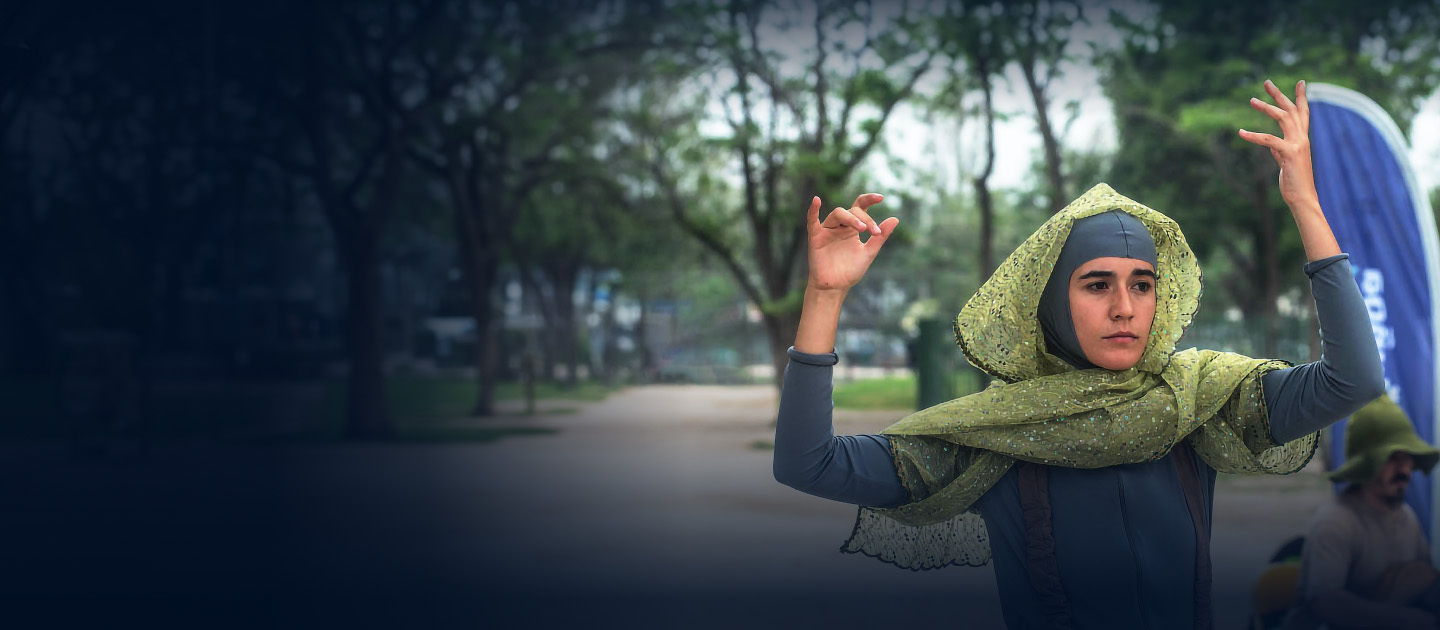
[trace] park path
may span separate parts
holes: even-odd
[[[494,442],[455,444],[292,444],[261,447],[214,443],[157,444],[150,454],[78,459],[59,444],[0,445],[0,604],[38,606],[54,628],[76,615],[198,627],[284,627],[299,619],[331,628],[342,621],[352,627],[871,627],[938,622],[944,627],[992,628],[1002,624],[990,567],[912,572],[837,550],[853,526],[854,508],[794,492],[771,478],[771,452],[755,445],[771,438],[776,395],[770,387],[645,386],[625,389],[600,402],[551,404],[532,417],[507,406],[498,418],[454,420],[464,426],[557,428],[554,434],[507,437]],[[1214,552],[1217,628],[1242,628],[1250,587],[1273,548],[1301,529],[1326,492],[1318,473],[1283,478],[1223,479],[1217,491]],[[837,412],[837,433],[874,432],[904,412]]]
[[[958,568],[916,573],[836,551],[853,524],[854,508],[804,495],[777,484],[770,475],[770,452],[751,446],[773,436],[774,390],[768,387],[653,386],[626,390],[573,415],[535,418],[526,422],[562,429],[559,435],[493,445],[481,468],[527,470],[560,492],[516,493],[504,483],[487,483],[487,496],[511,496],[531,514],[566,514],[569,520],[516,518],[494,526],[503,536],[557,538],[546,547],[553,553],[530,567],[549,576],[562,575],[576,589],[598,588],[616,566],[625,566],[630,585],[638,589],[724,588],[787,591],[800,584],[828,593],[854,593],[877,598],[913,596],[918,593],[967,602],[965,609],[977,627],[1000,624],[993,572],[988,568]],[[1251,588],[1271,553],[1288,538],[1303,531],[1311,514],[1326,497],[1326,485],[1315,467],[1292,477],[1222,477],[1217,487],[1213,543],[1217,628],[1244,627]],[[836,413],[836,433],[876,432],[905,412],[856,412],[841,410]],[[526,565],[525,552],[502,555],[502,562]],[[674,571],[675,566],[706,567],[703,571]],[[617,565],[621,549],[627,560]]]

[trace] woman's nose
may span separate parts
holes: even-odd
[[[1129,296],[1128,291],[1121,290],[1114,293],[1116,296],[1112,302],[1111,313],[1113,319],[1121,319],[1133,317],[1133,299]]]

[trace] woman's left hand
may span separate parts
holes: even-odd
[[[1269,149],[1280,168],[1279,185],[1282,198],[1292,210],[1311,204],[1318,206],[1318,196],[1315,187],[1308,131],[1309,127],[1309,112],[1304,81],[1298,82],[1295,89],[1296,99],[1293,103],[1279,88],[1267,79],[1264,87],[1276,104],[1272,105],[1257,98],[1250,99],[1251,107],[1267,115],[1279,123],[1282,137],[1240,129],[1239,134],[1242,139]]]

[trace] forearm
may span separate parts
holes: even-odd
[[[1308,261],[1313,262],[1341,254],[1339,246],[1317,199],[1308,199],[1290,204],[1290,210],[1299,231]]]
[[[1323,353],[1319,361],[1271,372],[1262,377],[1272,437],[1277,443],[1284,443],[1317,431],[1349,415],[1384,392],[1384,375],[1365,304],[1349,268],[1348,258],[1324,259],[1306,265],[1314,297]]]
[[[847,290],[825,290],[807,286],[802,307],[800,320],[794,347],[798,351],[810,354],[823,354],[832,352],[835,348],[835,341],[841,309]]]
[[[833,436],[832,367],[837,358],[833,353],[811,354],[791,349],[782,390],[776,429],[773,473],[777,481],[811,495],[857,505],[888,507],[900,505],[908,501],[908,493],[900,482],[887,441],[884,437],[871,435]]]
[[[1342,589],[1330,592],[1311,599],[1308,605],[1311,613],[1316,619],[1332,627],[1381,629],[1433,628],[1435,623],[1434,615],[1418,608],[1382,603],[1366,599]]]

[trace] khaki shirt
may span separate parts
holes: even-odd
[[[1357,492],[1341,492],[1321,507],[1313,518],[1303,547],[1301,568],[1297,589],[1297,617],[1308,617],[1305,605],[1314,598],[1341,588],[1363,597],[1369,596],[1389,568],[1397,564],[1418,561],[1430,562],[1430,552],[1417,517],[1409,505],[1382,512],[1365,503]],[[1287,628],[1314,627],[1312,623],[1297,623],[1301,619],[1292,619]]]

